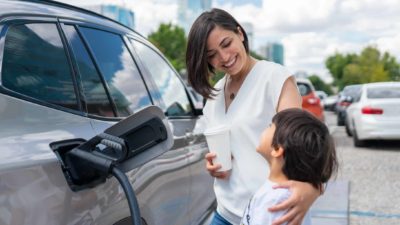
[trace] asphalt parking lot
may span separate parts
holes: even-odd
[[[313,208],[313,225],[326,224],[374,225],[396,225],[400,224],[400,141],[376,141],[370,142],[368,147],[362,148],[358,148],[354,147],[352,138],[346,135],[344,127],[337,127],[335,114],[331,112],[326,112],[326,121],[336,142],[338,156],[341,164],[338,176],[329,190],[328,185],[327,193],[316,202]]]

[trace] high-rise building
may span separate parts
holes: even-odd
[[[178,0],[178,25],[184,28],[184,29],[187,35],[188,34],[193,23],[196,18],[203,12],[211,9],[212,1],[213,0]]]
[[[260,54],[265,57],[266,57],[267,60],[271,61],[284,65],[284,48],[282,44],[278,43],[268,43],[266,46],[261,48],[260,50]]]
[[[94,5],[90,6],[82,6],[87,9],[103,15],[119,22],[124,25],[133,29],[135,29],[135,27],[134,12],[126,8],[120,6],[114,5]]]
[[[216,0],[217,4],[220,5],[226,4],[228,3],[233,5],[234,6],[238,6],[247,4],[251,4],[257,7],[262,7],[263,0]]]

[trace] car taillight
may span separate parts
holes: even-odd
[[[313,98],[309,98],[308,97],[307,102],[312,105],[315,104],[319,104],[320,103],[320,99],[319,98],[311,97]]]
[[[378,115],[383,114],[383,109],[370,107],[369,106],[365,106],[367,107],[363,107],[361,110],[363,115],[364,114],[374,114]]]
[[[346,107],[350,105],[352,103],[349,102],[343,101],[338,104],[341,106],[345,106]]]

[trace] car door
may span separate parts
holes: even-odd
[[[203,120],[199,115],[195,115],[193,104],[190,100],[185,86],[179,76],[169,63],[163,58],[159,52],[143,42],[133,39],[129,39],[134,46],[135,52],[140,59],[141,64],[145,72],[151,80],[149,81],[154,88],[154,91],[150,93],[156,104],[163,109],[173,127],[173,132],[175,139],[175,148],[185,151],[189,160],[190,171],[192,177],[190,182],[181,183],[181,185],[188,185],[190,188],[190,199],[187,204],[187,208],[191,218],[190,224],[199,224],[200,220],[211,206],[215,198],[213,194],[212,183],[212,179],[206,171],[204,164],[204,157],[208,150],[203,133],[205,125]]]
[[[70,66],[67,49],[56,19],[48,17],[19,16],[4,19],[0,39],[1,62],[0,113],[0,203],[0,224],[19,224],[23,225],[38,224],[76,224],[84,220],[89,221],[93,218],[90,209],[95,203],[91,197],[95,195],[95,191],[91,190],[81,193],[73,193],[67,185],[59,163],[49,144],[56,141],[75,138],[89,138],[95,135],[89,120],[82,111],[82,107],[74,78],[74,71]]]
[[[64,29],[76,55],[83,93],[87,107],[87,112],[92,119],[92,124],[95,130],[99,133],[116,121],[137,111],[146,106],[154,104],[136,64],[132,57],[131,53],[121,35],[104,29],[92,27],[86,24],[82,25],[65,24]],[[179,147],[179,140],[175,142],[175,147],[166,153],[149,162],[128,174],[137,195],[142,217],[147,224],[188,224],[189,219],[187,205],[189,198],[189,184],[190,178],[186,150]],[[128,209],[125,203],[108,211],[113,214],[121,207]],[[109,105],[103,105],[106,101]]]

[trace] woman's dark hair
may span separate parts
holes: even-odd
[[[280,111],[273,117],[272,121],[276,128],[272,142],[274,148],[282,147],[284,150],[284,164],[282,170],[288,179],[311,183],[315,188],[322,188],[322,185],[328,181],[332,175],[337,174],[338,168],[338,164],[335,147],[333,140],[326,125],[310,113],[301,109],[295,108]]]
[[[211,92],[216,90],[211,85],[209,81],[210,76],[215,73],[214,68],[208,63],[207,52],[207,39],[210,33],[216,26],[238,33],[238,26],[243,33],[244,39],[243,44],[247,53],[249,53],[248,38],[246,33],[242,26],[227,12],[223,10],[214,8],[210,11],[202,13],[195,21],[192,26],[188,36],[188,41],[186,53],[186,65],[188,74],[189,82],[194,89],[204,97],[208,99],[216,95]]]

